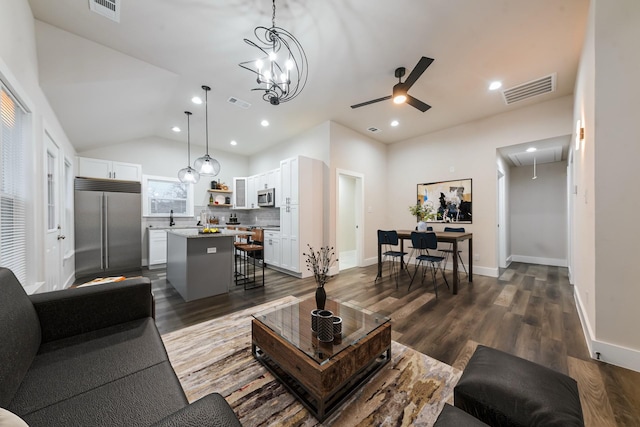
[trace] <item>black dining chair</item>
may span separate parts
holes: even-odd
[[[398,288],[398,277],[400,269],[403,268],[404,261],[403,257],[408,254],[402,251],[396,250],[395,246],[398,246],[399,242],[397,231],[393,230],[377,230],[378,240],[378,244],[381,245],[382,256],[383,256],[382,260],[383,264],[386,258],[391,258],[390,271],[390,276],[394,274],[395,270],[396,288]],[[396,260],[400,261],[398,266],[396,266]]]
[[[448,261],[449,256],[457,256],[452,253],[454,252],[453,247],[453,243],[449,243],[449,246],[444,248],[440,249],[441,254],[445,257],[445,266]],[[444,230],[446,232],[465,232],[465,227],[445,227]],[[467,277],[468,277],[468,273],[461,255],[462,250],[458,249],[457,254],[459,260]]]
[[[436,271],[439,269],[441,272],[446,285],[449,288],[448,282],[446,278],[442,264],[445,258],[441,256],[430,255],[428,250],[437,250],[438,243],[437,238],[434,232],[411,232],[411,239],[413,248],[418,251],[419,255],[415,257],[416,263],[415,271],[409,286],[409,291],[421,264],[425,263],[422,270],[422,279],[421,283],[423,283],[426,272],[426,264],[430,265],[431,269],[434,291],[437,297]]]

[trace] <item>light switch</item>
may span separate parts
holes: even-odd
[[[211,247],[213,248],[207,248],[207,252],[208,254],[212,254],[217,252],[217,248],[215,247]]]

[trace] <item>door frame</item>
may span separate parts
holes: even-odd
[[[356,267],[364,267],[364,174],[348,170],[336,168],[335,202],[336,206],[335,212],[336,228],[336,234],[339,229],[340,211],[339,201],[340,199],[340,176],[350,177],[355,179],[355,193],[354,202],[355,206],[356,240]],[[336,237],[336,253],[340,252],[337,236]],[[339,270],[339,260],[338,262],[338,272]]]
[[[43,134],[43,179],[44,183],[43,202],[45,209],[43,221],[44,241],[44,246],[45,290],[50,291],[58,290],[64,288],[63,271],[64,245],[62,241],[65,237],[62,231],[62,225],[64,216],[63,209],[64,176],[62,171],[64,170],[64,155],[61,148],[49,131],[45,128]],[[53,199],[53,211],[49,211],[49,180],[50,165],[54,172],[52,193]],[[50,152],[54,161],[49,165],[49,156]],[[49,252],[51,247],[55,247],[55,251]],[[53,213],[52,223],[48,222]]]
[[[506,211],[506,174],[499,169],[497,171],[497,189],[498,231],[498,264],[499,268],[507,268],[508,265],[507,260],[507,246],[506,242],[507,238]]]

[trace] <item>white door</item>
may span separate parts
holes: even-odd
[[[45,290],[50,291],[60,289],[63,285],[63,241],[65,237],[63,228],[61,199],[63,180],[61,173],[61,166],[62,160],[60,149],[47,132],[45,132],[45,143],[46,147],[45,152],[44,166],[45,176],[45,202],[46,206],[45,221]]]

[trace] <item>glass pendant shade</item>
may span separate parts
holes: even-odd
[[[201,175],[206,176],[216,176],[220,171],[220,163],[215,159],[210,156],[208,152],[208,91],[211,91],[210,87],[202,85],[202,89],[205,90],[205,118],[206,154],[203,156],[198,158],[194,163],[194,167],[197,172]]]
[[[184,111],[187,116],[188,153],[188,166],[185,168],[179,170],[178,175],[179,180],[183,183],[194,184],[198,182],[200,178],[200,174],[194,169],[190,165],[190,123],[189,119],[192,112]]]
[[[181,182],[190,184],[194,184],[198,182],[200,178],[200,174],[194,169],[189,166],[182,169],[178,172],[178,176]]]
[[[215,159],[214,159],[208,155],[210,154],[206,154],[198,159],[194,162],[194,168],[202,175],[212,176],[216,176],[220,171],[220,163]]]

